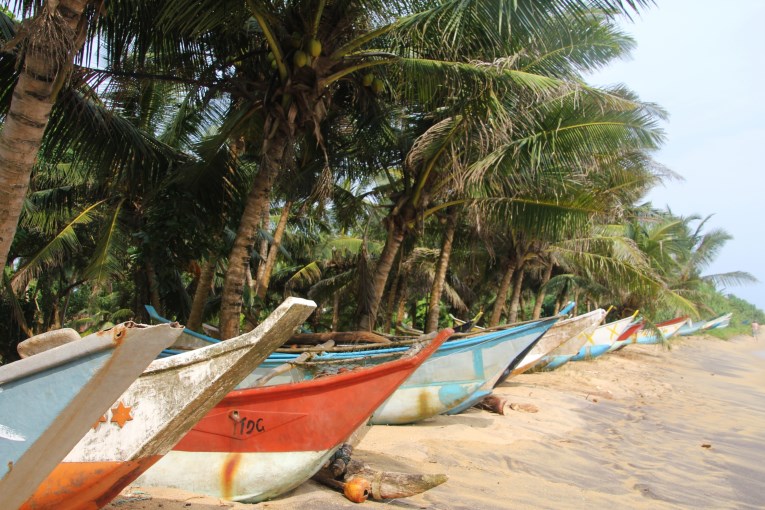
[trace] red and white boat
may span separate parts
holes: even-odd
[[[136,481],[137,485],[174,487],[244,502],[256,502],[275,497],[299,485],[315,474],[351,433],[366,422],[372,414],[453,332],[446,328],[428,342],[415,346],[401,359],[302,382],[237,390],[230,393],[177,444],[174,449]],[[350,359],[342,362],[350,365]]]
[[[101,417],[57,467],[50,474],[20,509],[94,510],[106,505],[119,492],[164,455],[215,405],[268,355],[291,335],[294,328],[305,320],[315,307],[314,302],[296,298],[289,298],[256,329],[237,338],[175,356],[153,361],[138,379],[125,391],[107,414]]]

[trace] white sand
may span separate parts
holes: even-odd
[[[364,503],[368,507],[463,509],[520,508],[765,508],[765,369],[765,344],[743,336],[728,342],[709,338],[691,337],[673,340],[671,351],[659,346],[632,346],[589,362],[571,363],[554,372],[522,375],[502,384],[495,392],[510,402],[535,404],[538,414],[507,410],[505,417],[473,409],[459,416],[443,416],[410,426],[375,426],[363,440],[354,455],[377,469],[448,474],[450,481],[420,496],[394,501]],[[357,506],[339,494],[310,481],[274,501],[253,505],[244,505],[169,489],[130,487],[106,508],[127,510],[168,509],[258,508],[279,510],[297,508],[349,508]]]

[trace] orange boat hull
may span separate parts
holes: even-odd
[[[19,510],[40,510],[45,509],[68,510],[96,510],[106,505],[127,485],[133,481],[162,457],[158,455],[141,459],[136,461],[118,462],[61,462],[38,488],[32,496]]]

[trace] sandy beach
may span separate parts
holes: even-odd
[[[442,416],[411,426],[373,426],[353,455],[378,469],[447,474],[450,481],[424,494],[402,500],[363,503],[368,507],[456,509],[543,508],[765,508],[765,343],[744,335],[728,342],[704,336],[673,339],[671,347],[633,345],[593,361],[570,363],[550,373],[523,374],[501,385],[495,392],[510,403],[533,404],[539,412],[531,413],[507,409],[504,416],[474,409],[458,416]],[[176,490],[130,486],[106,508],[115,510],[253,508],[276,510],[298,508],[357,508],[338,493],[310,481],[278,499],[256,505],[239,504]]]

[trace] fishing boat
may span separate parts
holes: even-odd
[[[175,356],[153,361],[143,373],[118,399],[107,413],[92,422],[92,427],[37,489],[21,508],[27,510],[46,508],[65,510],[100,508],[110,501],[118,492],[166,454],[195,424],[276,347],[282,344],[296,326],[303,322],[316,306],[314,302],[296,298],[289,298],[254,330],[230,340]]]
[[[635,343],[642,344],[659,344],[669,339],[677,333],[684,324],[688,321],[688,317],[682,316],[657,324],[655,329],[646,329],[645,326],[639,331],[637,333],[635,337]],[[655,331],[658,330],[659,334]]]
[[[173,325],[145,326],[127,322],[80,339],[78,333],[58,335],[44,334],[45,338],[33,337],[20,344],[20,350],[29,352],[30,345],[39,353],[0,367],[0,465],[3,472],[0,481],[0,499],[2,508],[16,509],[30,497],[37,487],[87,432],[91,426],[152,361],[161,350],[169,345],[180,335],[182,328]],[[65,341],[78,339],[44,351],[44,340]]]
[[[560,321],[553,325],[527,354],[522,360],[517,363],[515,367],[507,367],[498,381],[497,384],[504,382],[507,378],[516,376],[530,369],[539,363],[543,361],[544,357],[549,355],[565,342],[582,331],[589,323],[589,321],[600,315],[596,311],[592,312]],[[577,353],[581,345],[570,355],[572,356]]]
[[[448,410],[443,414],[454,415],[463,412],[482,400],[489,395],[506,369],[515,367],[537,343],[543,336],[560,318],[558,316],[538,321],[533,329],[528,330],[513,341],[500,343],[489,349],[478,350],[474,354],[473,364],[479,368],[481,376],[486,377],[484,384],[465,401]]]
[[[700,321],[694,322],[689,320],[678,330],[677,335],[682,336],[689,336],[694,334],[702,330],[705,325],[707,321]]]
[[[569,319],[571,328],[574,333],[566,340],[551,352],[541,358],[530,370],[539,371],[548,371],[556,369],[565,364],[574,356],[579,352],[593,332],[604,319],[606,315],[606,311],[602,309],[598,309],[591,312],[574,317]]]
[[[416,344],[397,360],[301,382],[232,391],[211,411],[162,459],[137,480],[138,485],[175,487],[237,501],[252,503],[275,497],[299,485],[314,475],[353,432],[366,422],[375,409],[453,333],[447,329]]]
[[[628,327],[617,339],[608,350],[608,353],[622,349],[627,345],[634,343],[638,332],[643,329],[644,323],[641,319],[631,323]]]
[[[630,325],[633,322],[637,312],[632,316],[609,323],[598,327],[590,334],[586,335],[587,339],[585,344],[576,355],[569,360],[574,361],[590,360],[596,358],[609,351],[613,344]]]
[[[706,322],[702,328],[702,330],[719,329],[723,328],[728,326],[732,317],[732,313],[727,313]]]
[[[471,399],[497,371],[503,369],[511,358],[512,349],[519,353],[539,337],[554,319],[545,319],[446,342],[422,365],[375,411],[369,422],[373,424],[404,424],[417,422],[443,413]],[[505,351],[504,343],[511,343],[517,346]]]

